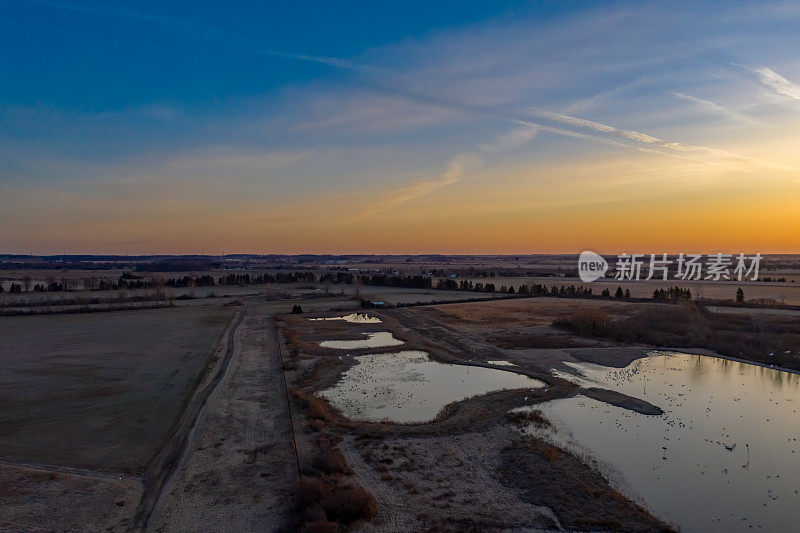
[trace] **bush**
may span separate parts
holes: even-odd
[[[325,402],[322,400],[313,396],[311,396],[306,398],[307,411],[306,414],[310,419],[329,420],[330,416],[329,410]]]
[[[506,412],[506,418],[510,421],[517,424],[524,424],[531,423],[536,427],[541,428],[550,426],[550,422],[545,418],[540,410],[526,410],[512,411]]]
[[[322,504],[327,513],[329,518],[341,523],[348,524],[361,520],[370,520],[376,516],[378,511],[376,503],[373,496],[362,488],[358,486],[345,486],[335,489],[333,492]]]
[[[349,471],[344,457],[336,448],[331,448],[326,450],[316,457],[313,462],[313,465],[316,470],[326,474],[344,474]]]
[[[320,478],[312,477],[305,477],[299,481],[296,489],[297,503],[299,509],[308,508],[320,503],[331,495],[332,489],[330,485]]]

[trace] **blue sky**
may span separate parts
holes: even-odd
[[[0,1],[0,192],[6,205],[0,215],[0,250],[15,252],[323,251],[362,252],[536,252],[594,249],[744,247],[794,252],[800,237],[782,202],[798,197],[800,161],[794,156],[800,115],[800,6],[796,2],[740,3],[421,2],[219,3]],[[641,217],[647,211],[650,233],[611,235],[614,228]],[[673,220],[680,198],[694,226],[684,228]],[[752,210],[754,198],[759,202],[755,225],[734,213]],[[607,226],[574,222],[589,213],[609,221]],[[544,224],[562,229],[544,237],[529,228]],[[779,236],[759,241],[757,236],[780,223]],[[730,221],[725,232],[714,224],[721,218]],[[708,205],[686,203],[685,198],[706,199]],[[455,237],[466,226],[471,237]]]

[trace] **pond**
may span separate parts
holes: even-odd
[[[397,346],[405,343],[402,340],[395,338],[391,332],[377,332],[373,333],[363,333],[368,338],[355,340],[331,340],[319,342],[319,345],[324,348],[330,348],[346,350],[352,350],[364,348],[373,348]]]
[[[345,321],[350,323],[365,324],[381,323],[382,322],[380,318],[374,317],[364,313],[354,313],[346,315],[335,317],[311,318],[312,321]]]
[[[565,376],[584,385],[604,387],[647,400],[666,411],[662,416],[643,415],[581,396],[557,400],[536,407],[554,424],[555,430],[528,429],[591,460],[618,489],[644,504],[656,515],[681,527],[683,531],[788,530],[800,522],[800,375],[720,358],[659,351],[651,357],[643,358],[620,370],[591,364],[572,364],[584,378]]]
[[[372,354],[354,357],[358,363],[346,371],[337,385],[320,393],[322,397],[326,398],[348,418],[364,421],[385,421],[399,423],[419,423],[433,420],[446,405],[474,396],[498,390],[527,388],[534,389],[544,386],[543,382],[515,373],[497,369],[440,363],[431,359],[426,352],[409,350],[394,353]]]

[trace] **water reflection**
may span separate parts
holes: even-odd
[[[346,371],[337,385],[319,393],[348,417],[356,420],[385,421],[405,423],[431,421],[448,404],[474,396],[498,390],[522,388],[539,388],[544,385],[541,381],[503,370],[461,365],[444,364],[430,359],[426,352],[409,350],[395,353],[373,354],[355,357],[358,363]]]
[[[597,460],[608,477],[625,492],[639,498],[657,515],[680,526],[685,531],[723,531],[759,529],[771,531],[792,529],[800,518],[800,376],[772,369],[719,358],[660,351],[656,356],[637,360],[622,370],[590,364],[572,364],[584,376],[574,379],[585,385],[600,386],[642,398],[664,409],[663,416],[642,415],[580,396],[551,402],[540,407],[557,429],[548,433],[547,437],[585,453]]]
[[[339,349],[351,349],[372,348],[398,346],[404,343],[402,340],[395,338],[391,332],[377,332],[373,333],[365,333],[367,339],[351,340],[335,340],[323,341],[319,343],[320,347]]]

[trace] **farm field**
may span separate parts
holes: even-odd
[[[0,456],[20,461],[127,472],[141,472],[145,464],[168,436],[210,359],[234,311],[228,307],[215,306],[101,313],[4,318],[0,320]]]

